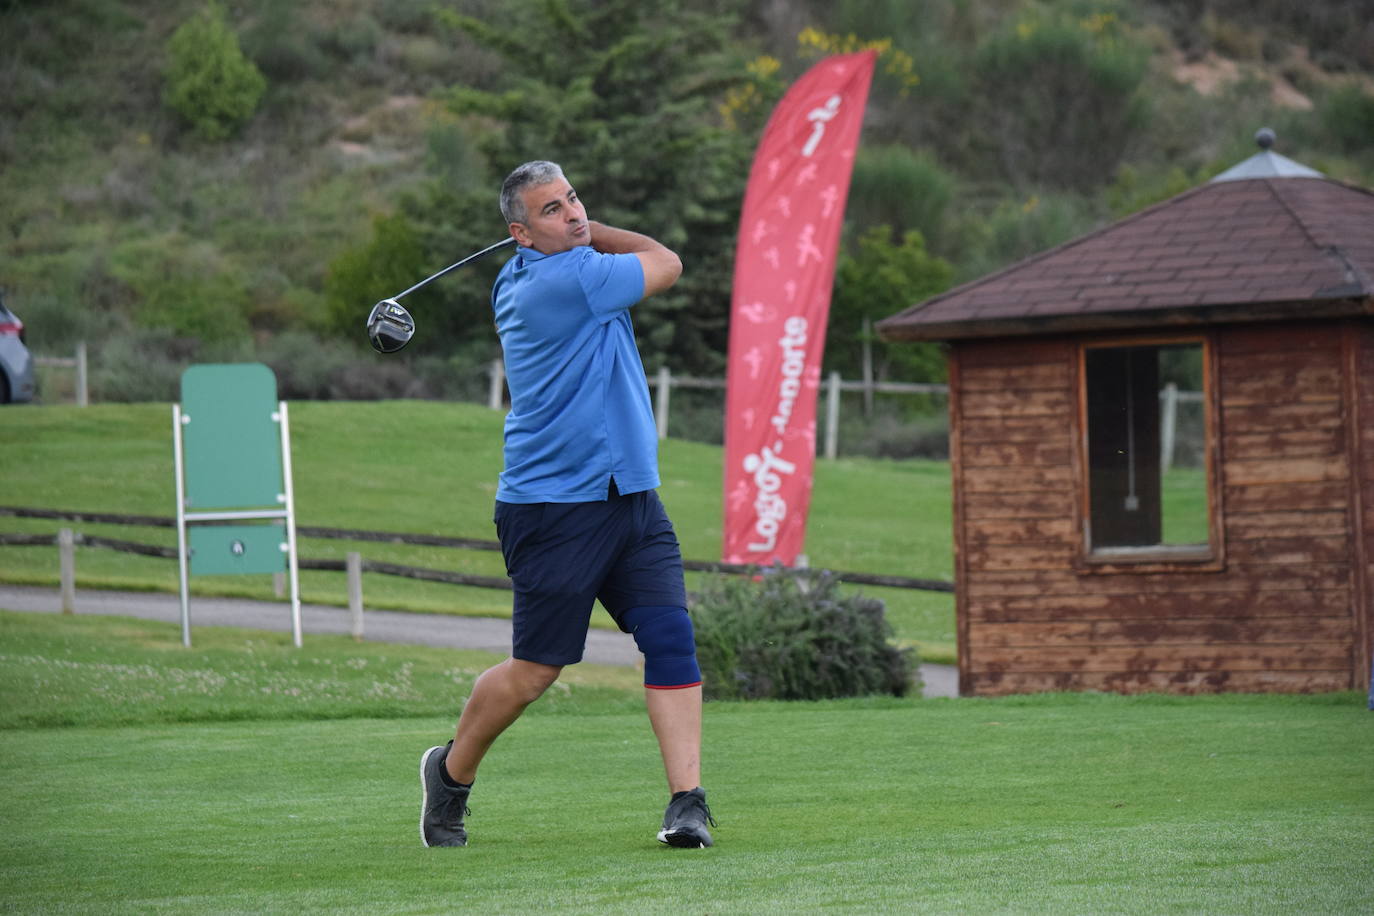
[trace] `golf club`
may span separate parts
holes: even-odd
[[[415,330],[415,324],[411,315],[397,300],[441,277],[477,259],[515,243],[515,238],[507,238],[476,252],[443,269],[390,298],[379,301],[373,308],[367,320],[367,333],[373,348],[382,353],[394,353],[403,348],[411,339]]]

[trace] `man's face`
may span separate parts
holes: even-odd
[[[590,243],[590,232],[586,212],[571,185],[563,178],[545,184],[528,187],[521,193],[527,212],[527,221],[510,223],[510,232],[522,246],[547,254],[554,254]]]

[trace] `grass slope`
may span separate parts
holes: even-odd
[[[501,460],[502,415],[470,403],[404,402],[300,402],[290,405],[298,524],[494,538],[491,511]],[[0,414],[0,461],[6,469],[7,502],[24,506],[174,516],[170,406],[162,404],[9,409]],[[953,578],[948,464],[924,461],[892,462],[847,459],[817,463],[807,546],[812,566],[943,579]],[[720,557],[720,447],[667,439],[661,450],[661,494],[674,519],[686,558],[708,560]],[[495,616],[509,614],[509,593],[444,586],[370,574],[363,585],[368,606]],[[926,660],[953,660],[953,601],[950,595],[891,589],[867,589],[885,600],[898,637],[917,644]],[[355,548],[372,559],[488,575],[505,575],[499,553],[305,539],[301,556],[337,559]],[[93,549],[78,552],[80,586],[175,590],[177,579],[175,562]],[[55,548],[0,548],[0,582],[56,584],[59,570]],[[203,593],[272,597],[268,577],[203,577],[192,580]],[[306,572],[301,578],[306,601],[346,604],[343,574]],[[175,546],[175,531],[82,524],[73,527],[87,533]],[[53,532],[61,523],[3,518],[0,531]],[[603,614],[593,621],[609,626]]]
[[[359,717],[304,720],[276,716],[284,697],[311,693],[320,670],[346,671],[376,663],[368,648],[316,639],[301,653],[267,652],[231,632],[214,637],[212,662],[185,653],[181,667],[235,672],[270,696],[262,720],[235,721],[236,702],[225,703],[226,721],[166,722],[158,703],[143,704],[119,678],[110,689],[127,700],[124,726],[35,728],[1,722],[0,869],[6,908],[23,912],[193,913],[330,912],[358,913],[525,912],[615,913],[848,911],[853,912],[1368,912],[1374,904],[1373,720],[1358,695],[1198,697],[1055,695],[990,700],[865,700],[806,703],[709,704],[706,711],[706,781],[718,823],[716,848],[697,852],[662,850],[652,838],[664,799],[660,763],[635,690],[601,683],[537,705],[504,736],[487,761],[473,798],[470,848],[422,849],[417,835],[418,755],[449,732],[454,716],[424,705],[448,692],[455,711],[465,687],[440,687],[417,674],[419,718],[392,718],[393,697],[354,691],[342,705]],[[179,654],[174,626],[0,614],[4,626],[4,707],[29,706],[49,692],[77,697],[93,665],[145,665],[151,653]]]

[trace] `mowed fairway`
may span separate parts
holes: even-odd
[[[1357,694],[1195,698],[1056,695],[988,700],[858,700],[822,703],[708,704],[706,782],[718,824],[715,848],[697,851],[660,849],[653,837],[665,798],[655,747],[634,690],[608,672],[540,701],[497,745],[478,780],[467,849],[424,849],[418,838],[418,758],[425,748],[444,739],[454,716],[433,714],[451,693],[455,711],[481,658],[356,644],[324,637],[292,651],[281,636],[206,629],[195,653],[177,648],[175,627],[141,622],[0,615],[4,625],[0,874],[5,908],[16,912],[691,913],[809,912],[1368,913],[1374,906],[1374,718]],[[50,722],[85,721],[80,685],[89,681],[121,726],[25,726],[12,711],[32,705]],[[261,720],[230,703],[234,721],[216,721],[214,703],[191,704],[229,688],[263,696]],[[419,717],[395,713],[398,689]]]

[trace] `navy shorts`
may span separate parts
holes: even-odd
[[[623,631],[625,612],[643,606],[687,606],[680,548],[670,520],[655,490],[620,495],[611,484],[610,497],[605,502],[516,504],[497,501],[494,518],[507,569],[514,586],[512,657],[558,667],[582,660],[593,603],[598,599]]]

